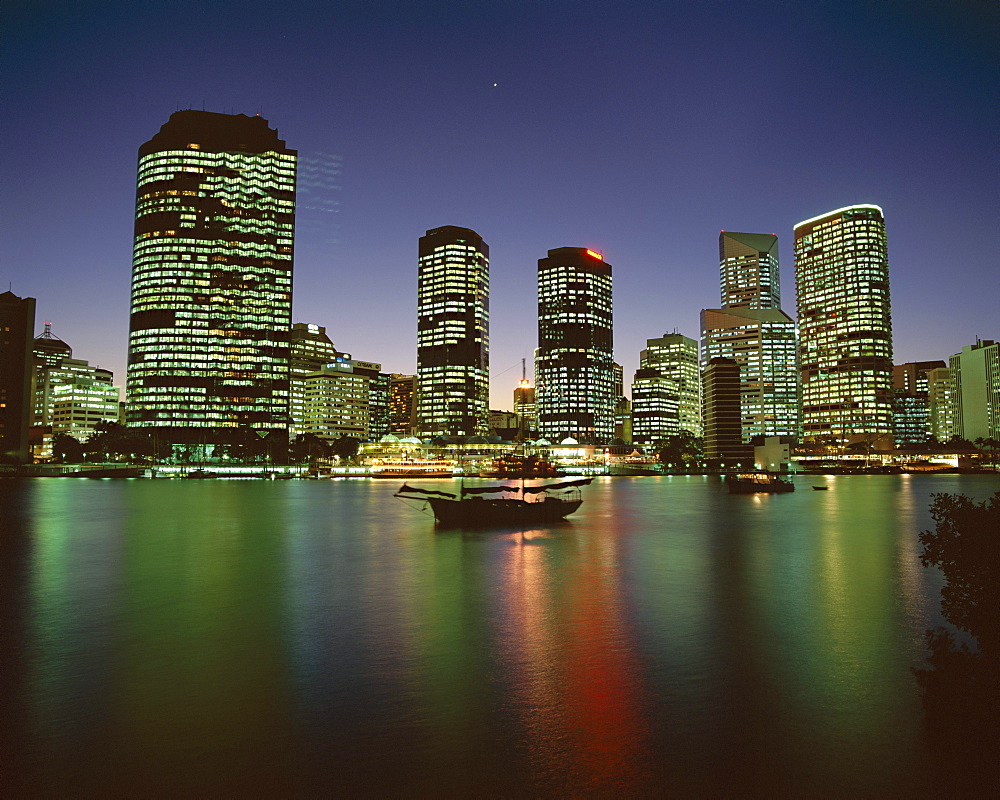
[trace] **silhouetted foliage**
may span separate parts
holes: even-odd
[[[152,432],[141,428],[129,428],[118,423],[108,421],[95,424],[95,432],[83,446],[86,460],[103,462],[112,461],[145,462],[150,460],[166,458],[172,451],[168,443],[159,441]]]
[[[704,457],[704,446],[703,439],[695,436],[688,431],[683,431],[679,434],[657,441],[655,445],[658,459],[666,467],[686,466]]]
[[[346,436],[342,436],[330,443],[332,454],[346,460],[354,458],[357,454],[359,449],[360,441],[355,438]]]
[[[53,460],[59,463],[68,464],[82,462],[84,455],[84,444],[71,435],[59,433],[53,436],[52,443],[52,450]]]
[[[984,503],[977,503],[964,495],[936,494],[930,508],[936,530],[922,532],[919,539],[923,545],[922,564],[940,568],[947,582],[942,591],[942,611],[949,624],[975,638],[976,648],[960,643],[952,632],[943,628],[927,632],[930,669],[914,670],[922,690],[928,740],[934,750],[942,787],[957,796],[974,796],[1000,784],[1000,603],[1000,491]]]
[[[329,443],[312,433],[304,433],[296,436],[289,447],[289,460],[296,464],[303,464],[316,458],[329,456],[331,452]]]

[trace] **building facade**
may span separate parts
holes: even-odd
[[[928,392],[928,417],[929,435],[942,443],[949,441],[956,433],[955,423],[956,411],[955,384],[951,369],[946,367],[933,369],[927,372]]]
[[[33,452],[36,458],[47,458],[51,453],[51,442],[53,437],[60,434],[72,436],[80,442],[86,442],[95,432],[99,423],[119,421],[119,391],[114,385],[111,371],[90,365],[87,361],[72,358],[72,349],[67,343],[52,334],[50,324],[46,323],[44,332],[33,342],[32,403]]]
[[[535,388],[531,387],[527,379],[523,377],[513,394],[513,405],[514,413],[518,415],[519,427],[522,437],[526,437],[529,433],[538,431],[538,413]]]
[[[28,434],[31,412],[32,345],[34,336],[35,298],[21,298],[9,291],[0,293],[0,463],[14,464],[26,462],[29,458]]]
[[[413,436],[416,428],[416,413],[417,379],[416,375],[390,374],[389,426],[389,431],[392,435],[407,437]]]
[[[539,432],[546,440],[558,442],[568,437],[581,442],[608,440],[614,436],[615,382],[613,347],[612,269],[599,253],[585,248],[565,247],[548,251],[548,256],[538,261],[538,341],[535,369]]]
[[[955,393],[954,418],[955,434],[971,442],[988,438],[1000,440],[1000,346],[994,340],[981,340],[972,345],[963,347],[961,352],[950,357],[950,365]]]
[[[704,451],[706,459],[734,464],[749,460],[752,450],[742,439],[741,402],[741,366],[733,359],[718,357],[710,360],[703,372],[703,394]]]
[[[907,362],[893,367],[893,433],[896,446],[919,444],[923,443],[932,435],[930,419],[930,405],[928,391],[928,372],[947,366],[943,361]]]
[[[799,223],[794,228],[795,269],[798,304],[804,440],[811,442],[841,445],[860,443],[882,449],[892,448],[892,331],[886,234],[882,209],[873,205],[851,205]]]
[[[639,370],[654,370],[662,377],[670,380],[676,385],[677,405],[677,427],[696,436],[702,436],[701,411],[701,388],[698,347],[695,340],[675,332],[658,338],[647,340],[645,349],[640,352]],[[633,395],[633,411],[635,406]]]
[[[781,307],[778,249],[778,237],[773,234],[746,233],[721,231],[719,239],[720,263],[720,287],[722,307],[730,309],[776,309]]]
[[[771,436],[798,436],[800,432],[800,406],[796,324],[780,307],[780,291],[777,235],[769,234],[743,233],[722,231],[719,236],[721,308],[701,311],[701,361],[703,370],[712,358],[730,358],[739,364],[741,373],[741,397],[742,437],[744,442]]]
[[[631,441],[638,445],[650,446],[660,440],[679,434],[681,429],[680,422],[680,390],[677,382],[665,376],[655,368],[647,367],[638,369],[634,374],[632,385],[631,414]]]
[[[263,118],[191,110],[175,112],[154,137],[139,148],[126,407],[129,426],[208,430],[245,426],[262,431],[287,429],[289,422],[289,331],[291,310],[296,157]]]
[[[489,421],[489,247],[474,230],[453,226],[446,226],[427,231],[419,241],[417,331],[417,426],[421,436],[466,436],[487,434]]]
[[[348,436],[360,439],[376,438],[386,434],[389,423],[389,398],[390,376],[382,373],[380,364],[352,359],[351,354],[339,351],[326,333],[326,327],[305,323],[295,323],[290,330],[290,395],[291,435],[312,434],[327,440]]]

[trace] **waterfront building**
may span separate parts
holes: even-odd
[[[931,434],[927,374],[932,370],[945,367],[945,362],[939,361],[912,362],[893,366],[893,433],[896,446],[924,443]]]
[[[636,370],[631,389],[631,441],[638,445],[653,445],[659,440],[678,435],[681,431],[680,420],[680,388],[676,381],[665,376],[654,367],[647,367]]]
[[[317,409],[316,388],[309,389],[313,397],[309,400],[307,412],[306,381],[307,376],[319,373],[329,364],[336,364],[339,357],[342,363],[350,360],[350,355],[338,351],[326,332],[326,327],[308,323],[294,323],[289,332],[289,365],[290,433],[292,437],[324,427],[313,414]]]
[[[677,400],[677,426],[680,431],[686,431],[695,436],[702,436],[701,405],[701,382],[697,341],[676,332],[647,340],[645,349],[640,352],[640,370],[653,369],[661,376],[672,381],[675,385]]]
[[[950,357],[950,369],[953,377],[955,404],[954,410],[955,434],[971,442],[983,437],[1000,440],[1000,346],[994,340],[977,340],[976,344],[963,347],[961,352]]]
[[[733,359],[717,357],[711,359],[703,372],[703,400],[704,450],[706,459],[733,463],[748,460],[752,450],[742,441],[741,400],[741,371],[739,363]]]
[[[409,437],[414,434],[416,426],[417,375],[390,374],[389,424],[389,433],[399,436]]]
[[[103,422],[120,422],[119,391],[114,385],[111,371],[90,365],[87,361],[72,358],[73,350],[68,344],[52,334],[50,323],[45,323],[45,331],[34,339],[32,350],[32,409],[31,418],[33,455],[37,458],[46,458],[51,455],[51,443],[54,436],[61,434],[72,436],[81,442],[87,441],[96,431],[96,426]]]
[[[11,291],[0,293],[0,463],[22,463],[29,459],[28,435],[31,409],[32,344],[34,332],[35,298],[17,296]]]
[[[339,351],[326,333],[326,327],[305,323],[294,323],[289,333],[291,435],[310,433],[329,441],[343,435],[361,439],[385,435],[388,429],[390,376],[382,373],[380,364],[352,359],[351,354]]]
[[[370,377],[355,372],[354,361],[342,356],[318,369],[299,378],[298,400],[295,410],[296,417],[294,430],[298,433],[309,433],[329,442],[345,435],[361,440],[368,438]]]
[[[419,241],[417,331],[417,425],[421,436],[459,436],[484,435],[488,432],[489,364],[489,247],[476,232],[468,228],[446,226],[429,230]]]
[[[745,444],[761,437],[799,436],[800,430],[799,378],[797,356],[797,336],[795,323],[780,307],[780,292],[777,236],[770,234],[744,233],[722,231],[719,236],[721,308],[701,311],[701,364],[703,370],[712,358],[729,358],[740,364],[742,437]]]
[[[379,438],[389,433],[391,377],[388,373],[381,372],[381,364],[373,362],[354,360],[354,373],[369,378],[367,437],[373,439]]]
[[[175,112],[157,134],[139,148],[126,405],[126,416],[129,426],[161,428],[161,434],[183,441],[192,437],[182,429],[198,428],[201,441],[224,429],[245,425],[261,433],[287,429],[289,422],[289,343],[292,282],[296,155],[262,117],[189,110]]]
[[[939,442],[948,442],[955,434],[955,427],[956,405],[954,380],[951,369],[944,367],[927,371],[928,399],[928,416],[929,434]]]
[[[538,425],[538,415],[535,388],[531,387],[529,381],[523,377],[513,394],[513,408],[519,419],[519,425],[522,435],[537,431]]]
[[[834,445],[861,443],[882,449],[892,448],[892,337],[888,263],[884,217],[879,206],[862,204],[842,208],[798,223],[794,229],[795,274],[797,287],[804,441]]]
[[[560,442],[569,437],[584,442],[610,439],[614,436],[615,378],[613,345],[612,269],[600,253],[584,248],[564,247],[551,250],[538,263],[538,344],[535,368],[539,433],[547,440]]]

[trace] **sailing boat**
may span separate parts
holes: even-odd
[[[425,507],[429,505],[437,521],[442,525],[458,527],[483,527],[542,523],[561,520],[578,509],[582,503],[581,487],[592,482],[591,477],[538,486],[520,486],[500,485],[477,487],[460,487],[458,494],[403,485],[394,496],[407,500],[423,500]],[[502,495],[495,498],[487,495]]]

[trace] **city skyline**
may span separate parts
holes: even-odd
[[[124,383],[136,147],[178,107],[263,115],[305,159],[342,169],[317,169],[306,208],[300,208],[292,321],[324,325],[339,348],[378,360],[386,372],[415,373],[414,240],[433,226],[456,225],[476,229],[491,245],[491,407],[506,408],[534,341],[534,268],[553,247],[591,247],[615,263],[615,358],[631,376],[646,340],[672,330],[697,338],[699,309],[714,306],[719,284],[714,243],[720,229],[774,232],[778,236],[782,285],[792,287],[792,225],[847,204],[871,203],[885,208],[893,298],[894,362],[946,359],[979,338],[995,337],[996,314],[980,292],[996,261],[989,242],[997,205],[987,170],[997,118],[988,101],[989,47],[981,12],[965,6],[953,14],[820,3],[805,9],[758,3],[738,13],[639,7],[614,14],[602,5],[507,10],[489,3],[440,15],[348,3],[335,14],[311,3],[289,11],[273,31],[256,19],[257,5],[245,5],[230,37],[230,4],[198,9],[196,31],[185,14],[110,5],[100,9],[41,5],[10,10],[12,97],[5,165],[11,191],[4,196],[3,279],[17,295],[38,298],[36,336],[45,320],[89,362],[114,371],[117,386]],[[466,33],[488,31],[490,43],[478,50]]]

